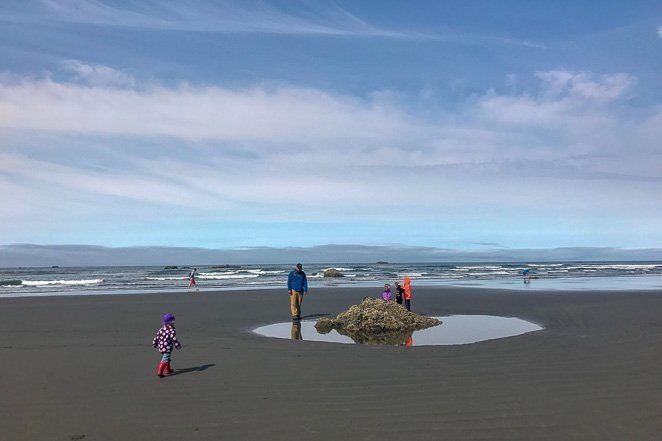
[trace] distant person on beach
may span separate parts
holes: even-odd
[[[188,277],[189,281],[188,285],[188,289],[192,289],[190,288],[195,287],[197,288],[197,284],[195,278],[197,274],[197,268],[194,268],[189,272]]]
[[[403,296],[405,292],[401,285],[397,281],[393,283],[396,289],[396,295],[395,299],[398,304],[402,305],[403,301]]]
[[[411,279],[410,277],[406,277],[405,276],[403,285],[404,295],[404,300],[405,306],[408,311],[411,311]]]
[[[302,269],[302,264],[298,263],[295,269],[289,273],[287,285],[290,298],[291,314],[293,320],[300,320],[301,316],[301,305],[304,295],[308,294],[308,286],[306,274]]]
[[[160,378],[164,377],[164,373],[168,375],[172,374],[174,371],[171,366],[171,355],[173,347],[179,350],[182,346],[177,337],[174,325],[175,318],[174,315],[169,313],[163,317],[163,326],[158,331],[153,340],[152,346],[158,349],[162,356],[161,361],[158,367],[157,374]]]
[[[391,293],[390,284],[385,284],[384,290],[381,296],[383,301],[390,301],[391,299]]]
[[[530,270],[527,268],[522,271],[523,275],[523,282],[526,284],[530,283]]]

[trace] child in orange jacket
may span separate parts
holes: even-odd
[[[404,293],[404,298],[405,306],[408,311],[411,311],[411,279],[410,277],[406,277],[405,276],[403,285]]]

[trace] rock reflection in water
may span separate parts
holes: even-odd
[[[393,332],[381,333],[349,332],[342,329],[337,329],[335,330],[338,334],[350,337],[356,344],[375,345],[384,345],[403,346],[411,339],[413,332]],[[328,334],[331,330],[324,332],[317,330],[321,334]]]

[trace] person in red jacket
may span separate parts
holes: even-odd
[[[403,285],[404,293],[404,298],[405,306],[408,311],[411,311],[411,279],[410,277],[406,277],[405,276]]]

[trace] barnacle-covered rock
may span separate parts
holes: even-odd
[[[434,318],[423,316],[410,312],[395,302],[370,298],[366,298],[358,305],[354,305],[340,314],[334,320],[326,317],[319,319],[315,326],[320,333],[327,333],[334,329],[341,334],[348,336],[358,343],[375,344],[398,344],[404,342],[414,331],[424,329],[441,324],[440,320]]]

